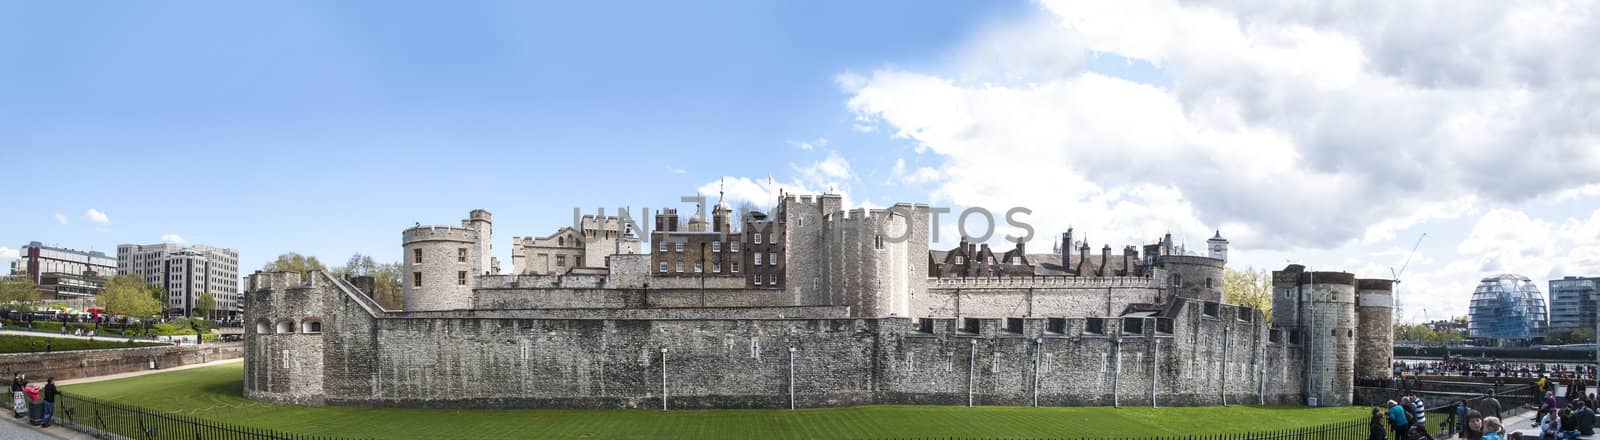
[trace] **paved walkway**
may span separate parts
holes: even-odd
[[[54,440],[63,439],[70,440],[93,439],[94,437],[60,426],[52,426],[47,429],[29,425],[27,418],[11,418],[11,412],[8,408],[0,411],[0,434],[0,439],[15,440]]]
[[[0,334],[9,335],[74,339],[112,341],[126,340],[120,334],[111,332],[99,334],[92,338],[87,336],[75,336],[70,333],[64,334],[56,332],[23,330],[15,330],[9,327],[0,330]],[[139,342],[160,342],[158,341],[141,338],[133,338]]]

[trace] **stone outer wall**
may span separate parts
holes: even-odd
[[[1108,279],[1103,285],[1037,287],[996,285],[973,285],[969,287],[948,287],[938,284],[927,289],[914,306],[911,316],[953,317],[960,316],[987,317],[1080,316],[1117,316],[1134,304],[1158,304],[1162,294],[1161,289],[1151,287],[1148,281],[1118,285]]]
[[[1088,332],[1088,318],[1070,318],[1061,332],[1052,332],[1047,318],[1021,318],[1019,330],[1003,319],[936,320],[930,333],[909,318],[769,319],[523,319],[452,316],[461,312],[384,312],[362,294],[319,272],[307,283],[289,274],[257,274],[247,297],[252,321],[299,316],[321,307],[322,334],[262,334],[247,328],[246,397],[268,401],[309,404],[433,407],[495,407],[660,408],[663,383],[670,408],[783,408],[789,406],[791,364],[796,407],[821,407],[878,403],[1030,405],[1036,391],[1040,405],[1183,405],[1298,402],[1300,362],[1293,348],[1271,341],[1256,311],[1211,303],[1174,301],[1162,315],[1171,320],[1170,333],[1153,318],[1105,318],[1100,334]]]
[[[69,351],[49,353],[22,353],[0,354],[0,370],[7,377],[19,372],[28,376],[31,382],[42,383],[46,377],[52,376],[60,380],[142,371],[149,369],[152,360],[162,369],[186,365],[244,357],[244,346],[239,343],[215,343],[210,344],[94,350]]]

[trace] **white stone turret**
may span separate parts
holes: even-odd
[[[1207,240],[1208,248],[1208,256],[1226,262],[1227,258],[1228,247],[1229,241],[1220,235],[1220,230],[1217,230],[1215,236]]]

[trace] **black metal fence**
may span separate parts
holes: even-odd
[[[338,437],[297,434],[216,422],[195,417],[172,415],[141,408],[64,394],[57,396],[57,406],[53,422],[80,432],[106,439],[163,440],[343,440]]]
[[[1083,436],[1059,437],[1078,440],[1258,440],[1295,439],[1318,440],[1365,440],[1369,438],[1370,417],[1361,417],[1351,420],[1309,427],[1226,434],[1150,436],[1118,436],[1114,435],[1089,437]],[[961,439],[966,437],[931,437],[924,440]]]

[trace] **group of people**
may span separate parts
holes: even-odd
[[[1393,431],[1395,440],[1431,440],[1435,438],[1427,431],[1425,407],[1420,399],[1413,396],[1403,396],[1400,403],[1392,400],[1386,402],[1387,410],[1372,407],[1369,440],[1389,440],[1388,432]],[[1486,417],[1481,413],[1468,407],[1465,401],[1460,401],[1450,419],[1442,425],[1447,433],[1459,433],[1461,439],[1476,440],[1496,440],[1519,439],[1521,434],[1514,434],[1508,437],[1500,418],[1495,416]]]
[[[1567,440],[1577,438],[1581,435],[1593,435],[1596,416],[1594,396],[1588,395],[1569,399],[1565,406],[1560,404],[1553,391],[1545,391],[1534,425],[1540,429],[1541,439],[1558,440]]]
[[[41,388],[35,384],[31,384],[26,380],[26,376],[15,372],[11,388],[14,400],[14,418],[20,418],[29,416],[29,409],[31,404],[42,404],[41,426],[46,428],[50,426],[55,407],[55,402],[59,393],[52,377],[47,377],[45,385]]]
[[[1489,377],[1555,377],[1571,379],[1595,379],[1596,367],[1592,365],[1556,363],[1488,361],[1478,360],[1452,359],[1440,361],[1408,361],[1398,360],[1393,363],[1393,370],[1396,376],[1407,373],[1418,374],[1455,375]]]

